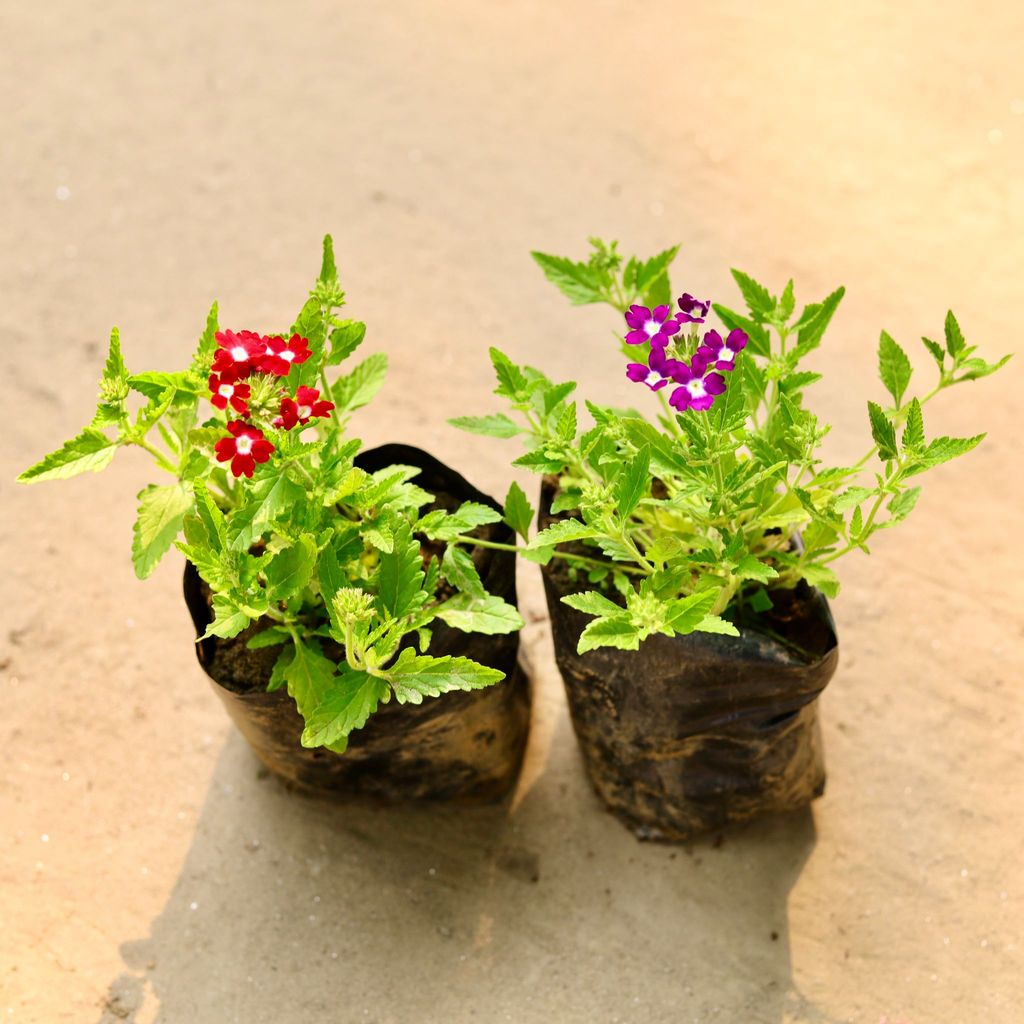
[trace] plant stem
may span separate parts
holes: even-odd
[[[653,570],[653,566],[648,573],[642,569],[590,558],[567,552],[561,552],[556,550],[551,553],[555,557],[596,568],[636,575],[649,575]],[[451,543],[462,543],[467,545],[512,552],[522,552],[519,546],[484,540],[469,536],[461,535],[451,539]]]
[[[177,477],[179,474],[177,467],[168,461],[165,455],[143,437],[139,436],[129,440],[128,443],[141,447],[153,456],[160,467]]]

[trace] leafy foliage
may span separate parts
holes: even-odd
[[[801,580],[832,597],[840,589],[832,563],[853,550],[867,551],[872,534],[906,519],[921,495],[908,479],[973,449],[984,436],[927,438],[922,406],[951,386],[995,373],[1010,356],[990,364],[976,355],[951,312],[944,321],[944,346],[925,338],[923,343],[939,369],[939,381],[927,394],[909,394],[913,368],[905,349],[883,330],[878,347],[878,375],[892,405],[868,401],[868,423],[874,446],[853,466],[826,466],[817,453],[828,428],[805,403],[805,393],[821,377],[802,362],[820,343],[845,294],[843,287],[798,311],[793,281],[777,296],[748,273],[732,271],[746,312],[715,304],[714,312],[727,331],[742,330],[748,341],[728,375],[728,387],[708,412],[677,412],[663,400],[657,417],[585,403],[592,424],[580,423],[574,382],[555,383],[534,367],[519,366],[500,350],[490,349],[498,383],[495,393],[507,402],[513,415],[497,413],[451,421],[462,429],[501,438],[521,437],[526,449],[513,465],[558,477],[558,490],[549,512],[521,553],[539,564],[562,559],[580,589],[564,602],[592,618],[581,635],[580,652],[605,646],[634,651],[649,635],[734,631],[740,618],[772,607],[767,589],[793,589]],[[679,249],[671,248],[648,260],[620,257],[617,244],[592,240],[592,253],[584,262],[534,252],[543,274],[575,304],[605,302],[623,314],[633,302],[650,307],[672,301],[667,268]],[[506,500],[505,519],[526,540],[535,513],[516,486]],[[685,324],[673,340],[676,356],[687,359],[701,341],[697,327]],[[649,345],[631,345],[620,335],[621,350],[633,361],[648,357]]]
[[[181,550],[211,590],[214,617],[206,635],[229,639],[258,624],[247,646],[279,648],[269,689],[286,688],[306,722],[302,744],[344,751],[350,734],[393,696],[402,704],[496,683],[503,673],[464,658],[436,657],[409,646],[423,643],[435,618],[464,631],[507,634],[523,626],[516,608],[488,593],[472,559],[477,527],[502,520],[503,511],[471,501],[452,511],[432,507],[435,497],[416,484],[417,468],[395,465],[371,474],[354,465],[361,442],[344,438],[343,426],[352,413],[369,403],[383,384],[388,363],[384,353],[373,354],[330,381],[326,372],[351,357],[365,338],[365,324],[337,316],[344,302],[330,236],[326,237],[318,279],[289,330],[307,339],[313,357],[290,368],[287,382],[328,391],[336,406],[329,419],[311,419],[306,430],[277,429],[266,410],[279,408],[280,394],[265,380],[252,379],[251,407],[265,410],[260,424],[274,445],[273,457],[256,466],[251,480],[227,474],[214,449],[235,413],[206,406],[207,382],[218,346],[218,307],[213,304],[187,371],[130,373],[123,358],[118,331],[112,332],[94,421],[77,436],[24,472],[19,479],[28,483],[101,470],[122,447],[142,447],[171,480],[141,490],[131,552],[138,577],[148,576],[173,544]],[[525,535],[533,512],[521,491],[511,495],[505,515]],[[427,539],[444,542],[443,562],[425,558],[421,545]],[[324,649],[327,638],[344,650],[343,661],[332,658]],[[507,429],[496,416],[486,432]],[[439,595],[442,573],[450,589]]]

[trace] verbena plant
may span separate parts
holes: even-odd
[[[362,442],[344,436],[349,415],[372,400],[385,379],[387,356],[375,353],[335,380],[333,370],[356,351],[365,336],[365,324],[336,315],[344,303],[329,235],[325,238],[320,276],[294,324],[281,335],[219,330],[216,303],[186,371],[129,373],[122,356],[117,329],[112,332],[96,413],[88,428],[18,477],[28,484],[106,468],[120,448],[137,447],[147,451],[172,482],[149,485],[141,492],[131,554],[138,577],[146,578],[173,544],[183,551],[209,589],[214,617],[205,635],[232,639],[256,621],[263,627],[247,640],[249,648],[280,647],[268,689],[286,686],[306,722],[301,743],[344,751],[350,731],[361,727],[382,702],[418,703],[449,691],[477,689],[501,681],[504,673],[465,658],[425,655],[435,618],[463,631],[495,634],[516,631],[523,623],[516,609],[484,589],[469,550],[479,543],[472,530],[501,520],[501,513],[480,503],[466,502],[454,512],[424,509],[435,497],[412,482],[420,470],[399,464],[369,474],[353,464]],[[420,538],[445,542],[444,558],[423,558]],[[325,637],[344,645],[344,662],[324,654]],[[415,633],[420,653],[401,641]],[[451,586],[443,600],[437,595],[444,579]]]
[[[517,365],[498,349],[490,349],[501,395],[518,416],[500,413],[451,421],[464,430],[503,438],[522,437],[528,450],[513,464],[558,478],[552,512],[564,517],[536,534],[522,553],[540,563],[563,558],[581,589],[562,600],[592,617],[579,641],[579,653],[603,646],[635,650],[646,637],[703,631],[737,634],[736,621],[772,608],[771,592],[807,583],[832,597],[840,588],[832,564],[853,550],[867,551],[872,534],[905,520],[919,498],[916,475],[973,449],[985,436],[926,438],[922,407],[942,391],[997,371],[1010,356],[992,364],[974,354],[951,311],[945,319],[945,345],[922,339],[939,372],[931,390],[910,396],[911,362],[902,347],[883,330],[878,351],[879,374],[889,400],[867,403],[872,446],[852,466],[825,465],[817,452],[829,428],[805,405],[805,393],[821,376],[802,367],[804,358],[816,349],[843,296],[843,287],[798,312],[791,280],[778,298],[748,275],[733,270],[748,313],[682,295],[673,307],[668,271],[678,247],[646,260],[621,258],[615,245],[592,240],[593,251],[586,263],[534,252],[543,273],[575,304],[607,303],[624,316],[620,347],[630,360],[626,378],[646,387],[655,415],[585,402],[594,424],[580,430],[574,382],[554,383],[536,368]],[[506,514],[526,539],[533,513],[521,491],[511,494]],[[705,323],[712,308],[724,330],[711,329]]]

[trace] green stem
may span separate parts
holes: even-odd
[[[161,451],[141,436],[128,439],[128,443],[141,447],[153,456],[161,468],[169,472],[176,477],[179,475],[178,470],[166,457]]]

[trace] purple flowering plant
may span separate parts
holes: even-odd
[[[491,685],[505,677],[501,671],[464,657],[430,655],[431,632],[439,623],[466,632],[503,635],[522,628],[520,613],[500,597],[487,592],[473,557],[479,528],[502,519],[498,510],[471,500],[451,509],[415,482],[420,468],[394,464],[370,473],[357,465],[360,440],[346,436],[349,417],[373,399],[386,379],[387,355],[375,352],[343,374],[336,370],[364,342],[365,324],[338,315],[346,300],[339,283],[331,236],[325,236],[320,274],[291,328],[280,334],[221,330],[214,303],[189,368],[178,372],[128,372],[116,328],[112,333],[95,416],[84,431],[19,475],[23,484],[62,479],[105,468],[119,451],[138,447],[150,455],[164,479],[141,490],[131,553],[137,575],[145,579],[173,546],[194,566],[209,595],[212,619],[204,635],[242,642],[250,649],[278,649],[267,689],[286,688],[306,722],[301,744],[344,752],[349,735],[392,698],[401,704]]]
[[[585,262],[534,252],[543,274],[575,304],[606,303],[618,311],[626,379],[641,410],[584,403],[593,423],[580,428],[574,382],[555,383],[536,368],[518,365],[497,349],[490,349],[500,395],[518,418],[499,413],[450,421],[473,433],[524,440],[527,451],[513,463],[545,475],[558,488],[550,511],[561,518],[529,537],[534,511],[519,486],[512,484],[505,506],[506,521],[528,542],[520,553],[541,564],[562,558],[581,587],[563,601],[593,617],[579,640],[579,653],[603,646],[634,650],[651,634],[683,635],[697,630],[737,635],[737,626],[772,607],[772,592],[810,585],[833,597],[840,589],[833,563],[855,550],[869,552],[868,540],[878,531],[898,524],[910,514],[921,493],[913,478],[974,448],[985,436],[926,438],[923,407],[950,387],[990,375],[1011,357],[989,364],[965,340],[952,311],[944,319],[944,345],[924,337],[923,344],[938,369],[934,386],[920,394],[909,393],[913,365],[903,348],[884,330],[879,338],[878,369],[888,400],[867,402],[871,447],[852,465],[826,465],[817,453],[829,428],[805,403],[805,393],[821,377],[802,363],[818,346],[845,293],[843,287],[798,312],[792,280],[777,297],[744,272],[732,271],[746,307],[744,314],[692,294],[672,291],[667,273],[678,246],[645,260],[621,258],[617,245],[591,239],[593,252]]]

